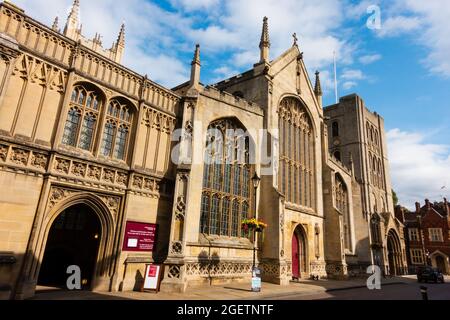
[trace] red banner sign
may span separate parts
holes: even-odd
[[[141,223],[135,222],[127,222],[123,246],[123,251],[146,252],[153,251],[154,247],[155,240],[157,228],[156,224]]]

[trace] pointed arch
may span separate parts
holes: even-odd
[[[201,209],[200,234],[236,237],[243,237],[247,236],[241,231],[241,221],[249,217],[251,204],[253,203],[250,178],[254,171],[254,162],[250,159],[255,150],[252,139],[240,121],[234,118],[222,118],[212,121],[208,127],[206,138],[206,145],[204,154],[203,185]]]
[[[129,100],[122,97],[117,97],[109,100],[106,112],[106,116],[101,144],[101,154],[102,156],[119,160],[126,161],[130,143],[134,118],[136,118],[135,106]]]
[[[281,168],[279,176],[279,190],[284,195],[287,202],[303,206],[315,210],[316,208],[316,199],[315,140],[315,136],[314,121],[304,103],[298,98],[291,96],[287,96],[282,99],[278,108],[280,154],[279,155],[279,167]]]
[[[73,86],[70,99],[68,112],[66,117],[62,140],[62,143],[66,145],[79,148],[88,151],[93,151],[96,138],[98,134],[98,126],[102,109],[106,99],[104,92],[99,87],[87,82],[78,82]]]
[[[42,226],[38,235],[37,244],[34,254],[31,258],[32,264],[31,275],[33,279],[37,279],[39,274],[40,267],[44,254],[49,234],[53,224],[58,217],[68,208],[78,205],[85,205],[89,207],[97,217],[100,223],[102,235],[100,241],[98,253],[96,259],[96,265],[94,279],[95,284],[95,278],[111,276],[112,253],[114,244],[114,231],[115,221],[112,214],[104,202],[100,198],[93,194],[85,192],[82,192],[68,197],[60,202],[48,212],[42,222]]]
[[[335,199],[336,207],[342,215],[343,219],[343,225],[344,243],[345,249],[351,251],[353,246],[352,241],[352,226],[350,217],[349,194],[347,186],[344,180],[340,174],[336,172],[335,177]]]

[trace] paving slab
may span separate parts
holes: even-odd
[[[287,297],[294,295],[309,295],[324,292],[339,290],[347,290],[355,288],[362,288],[366,287],[366,279],[353,279],[351,280],[321,280],[317,281],[307,280],[301,280],[297,282],[291,282],[288,286],[283,286],[267,283],[262,283],[262,291],[258,293],[251,292],[250,285],[245,283],[207,286],[195,287],[189,288],[186,293],[166,293],[162,292],[158,293],[134,292],[102,292],[102,293],[86,291],[64,291],[54,288],[37,287],[36,295],[32,300],[254,300]],[[382,285],[408,283],[417,281],[415,276],[406,276],[404,277],[398,277],[382,279]]]

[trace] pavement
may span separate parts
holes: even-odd
[[[354,279],[350,280],[321,280],[317,281],[307,280],[301,280],[298,282],[291,282],[288,286],[283,286],[267,283],[263,283],[261,292],[257,293],[250,291],[250,283],[206,286],[188,288],[187,293],[166,293],[162,292],[158,293],[136,292],[102,292],[102,293],[86,291],[63,291],[60,289],[44,287],[38,287],[35,296],[32,300],[268,300],[273,299],[280,300],[293,298],[298,299],[304,298],[325,296],[334,292],[345,291],[357,289],[369,291],[366,286],[366,279]],[[382,279],[382,286],[416,285],[417,281],[415,276],[404,276]],[[450,281],[449,277],[446,281]]]

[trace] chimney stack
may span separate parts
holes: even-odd
[[[425,204],[428,211],[431,207],[431,205],[429,199],[425,199]]]
[[[421,208],[421,206],[419,202],[416,202],[415,205],[416,209],[416,213],[419,213]]]

